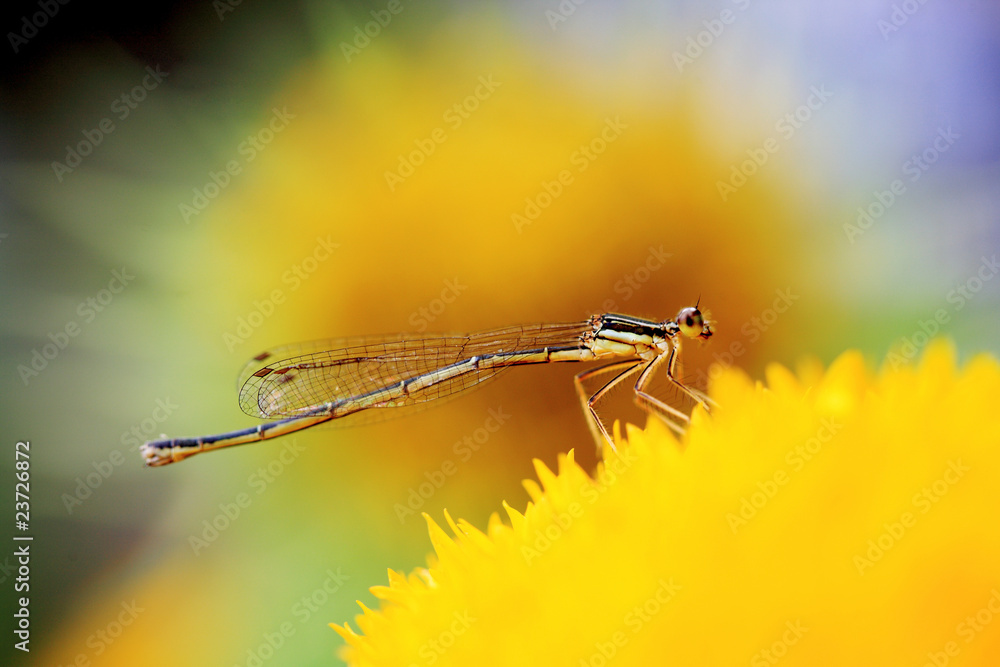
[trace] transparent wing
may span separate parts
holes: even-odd
[[[411,407],[437,399],[454,397],[490,379],[511,366],[546,361],[536,353],[546,348],[583,349],[585,336],[594,331],[590,321],[584,323],[525,325],[470,334],[426,338],[412,335],[385,336],[319,341],[285,346],[261,353],[247,364],[240,375],[240,404],[243,411],[252,416],[269,419],[293,416],[326,403],[369,396],[370,407]],[[483,368],[472,368],[412,392],[381,400],[379,395],[404,381],[428,375],[474,356],[491,359]]]

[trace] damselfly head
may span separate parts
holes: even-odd
[[[676,323],[681,333],[688,338],[696,338],[704,340],[710,338],[713,332],[707,317],[703,315],[697,306],[682,308],[676,317]]]

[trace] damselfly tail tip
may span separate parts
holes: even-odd
[[[166,465],[174,461],[172,453],[172,441],[168,440],[159,440],[157,441],[150,441],[143,444],[140,449],[146,467],[156,467]]]

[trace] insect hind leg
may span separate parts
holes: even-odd
[[[613,451],[617,451],[613,440],[608,432],[596,410],[596,404],[602,398],[615,386],[642,367],[642,361],[634,360],[618,361],[582,372],[575,376],[574,381],[579,398],[592,436],[599,451],[606,442]],[[612,372],[617,372],[612,379],[604,383],[597,391],[592,393],[586,386],[593,379]]]

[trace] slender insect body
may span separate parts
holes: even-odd
[[[576,375],[576,386],[595,440],[615,445],[594,408],[597,402],[617,384],[634,377],[635,400],[640,407],[662,418],[676,428],[690,418],[686,413],[646,392],[657,369],[662,368],[676,389],[707,409],[707,398],[682,384],[674,375],[682,337],[708,339],[713,332],[696,307],[681,309],[676,318],[657,322],[620,314],[597,315],[582,323],[518,326],[462,336],[428,338],[383,336],[294,345],[265,352],[252,359],[241,375],[240,404],[244,411],[254,416],[279,420],[236,431],[197,438],[166,439],[144,443],[142,453],[148,466],[163,466],[201,452],[270,439],[361,412],[413,406],[466,392],[512,366],[553,362],[607,360],[611,363]],[[585,391],[584,381],[612,371],[616,374],[593,394]],[[275,359],[261,368],[260,363]]]

